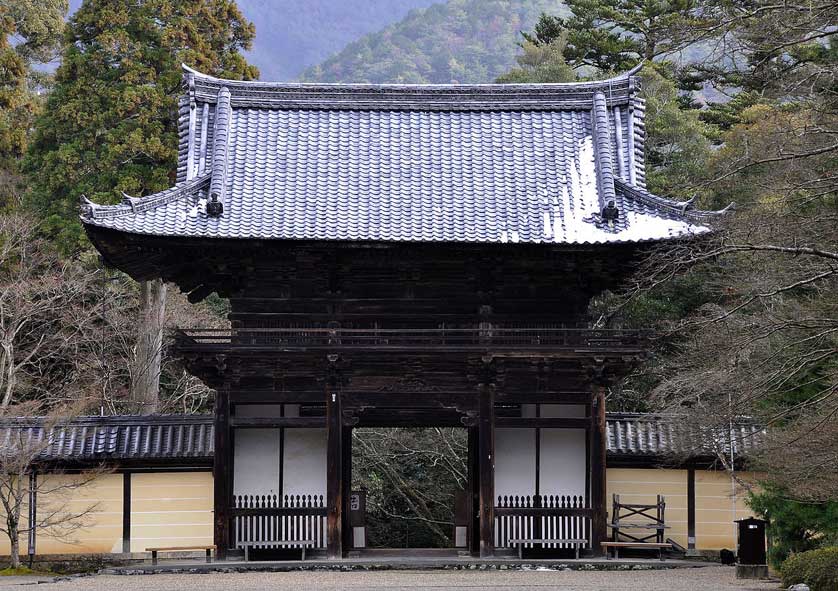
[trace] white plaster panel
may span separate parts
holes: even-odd
[[[535,491],[535,429],[506,429],[500,428],[495,430],[495,496],[512,495],[532,495]]]
[[[238,429],[235,434],[234,443],[234,495],[268,495],[279,494],[280,440],[280,429]]]
[[[586,479],[586,433],[584,429],[541,429],[540,484],[541,494],[576,495],[584,495]]]
[[[284,471],[283,478],[284,488],[283,495],[326,495],[326,470],[327,442],[325,429],[285,429],[284,450]]]

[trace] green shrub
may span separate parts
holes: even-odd
[[[780,569],[783,588],[800,583],[806,583],[812,591],[838,591],[838,547],[827,547],[815,550],[793,554],[784,561]]]
[[[769,521],[768,536],[771,542],[769,550],[769,561],[777,569],[789,555],[795,553],[800,553],[820,548],[838,545],[838,500],[821,503],[807,503],[791,500],[787,491],[764,483],[761,491],[750,495],[748,503],[757,515]]]

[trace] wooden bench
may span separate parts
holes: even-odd
[[[301,550],[301,560],[305,561],[306,555],[306,548],[315,546],[315,541],[311,540],[274,540],[272,541],[253,541],[239,542],[237,546],[244,548],[245,556],[245,562],[249,562],[249,552],[251,547],[256,546],[260,547],[283,548],[292,548],[299,547]]]
[[[146,551],[152,552],[152,565],[158,565],[158,552],[190,551],[191,550],[204,550],[206,553],[206,563],[212,563],[212,552],[216,550],[216,545],[211,545],[203,546],[202,544],[197,546],[186,546],[164,547],[156,547],[146,548]]]
[[[607,542],[602,542],[601,545],[605,551],[607,559],[610,559],[609,548],[614,548],[614,558],[619,560],[619,548],[644,548],[657,549],[658,551],[660,560],[664,561],[663,552],[664,549],[671,549],[673,546],[669,543],[643,542],[620,542],[611,541]]]
[[[588,543],[588,539],[570,539],[558,538],[556,539],[510,539],[508,543],[512,545],[517,545],[518,551],[519,559],[523,559],[523,549],[526,544],[565,544],[574,546],[576,559],[579,559],[580,551],[580,547]]]

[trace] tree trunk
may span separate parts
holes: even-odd
[[[20,555],[19,532],[17,527],[10,527],[8,533],[10,540],[10,565],[12,569],[16,569],[20,567]]]
[[[161,366],[163,329],[165,316],[166,286],[160,279],[140,283],[140,314],[132,377],[130,400],[136,412],[143,414],[151,414],[157,411],[159,402],[159,389]]]

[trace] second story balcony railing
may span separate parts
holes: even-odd
[[[184,329],[177,332],[178,349],[183,352],[268,351],[345,350],[406,351],[521,352],[533,351],[604,352],[623,354],[639,354],[647,350],[650,334],[646,331],[615,329],[553,328],[499,328],[495,327],[451,328],[440,327],[432,329],[332,328],[269,328],[223,329]]]

